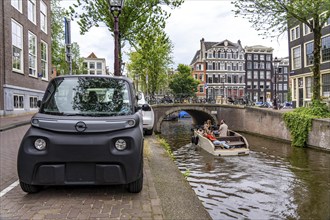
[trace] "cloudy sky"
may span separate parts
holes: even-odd
[[[251,26],[249,22],[240,17],[235,17],[230,0],[186,0],[181,7],[171,11],[172,15],[168,20],[166,30],[174,46],[173,50],[174,68],[179,64],[190,64],[195,52],[200,49],[200,41],[203,37],[207,41],[220,42],[226,39],[235,43],[240,39],[243,47],[247,46],[260,45],[274,48],[273,56],[282,57],[288,57],[288,47],[287,36],[282,36],[278,39],[263,39]],[[79,35],[79,26],[73,21],[71,25],[72,42],[77,42],[80,46],[81,56],[86,57],[93,51],[98,58],[106,58],[106,62],[112,72],[113,66],[114,42],[110,32],[104,27],[92,28],[89,32],[84,35]],[[75,2],[75,0],[64,0],[61,6],[66,7]],[[127,62],[127,58],[124,57],[124,62]],[[126,53],[130,48],[126,48]]]

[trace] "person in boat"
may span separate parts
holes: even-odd
[[[205,121],[203,128],[204,128],[204,133],[208,134],[212,134],[211,127],[209,125],[208,121]]]
[[[222,137],[227,136],[228,130],[228,125],[224,122],[226,121],[222,119],[220,122],[219,132],[219,136]]]

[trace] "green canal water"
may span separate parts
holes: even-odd
[[[272,140],[244,134],[250,145],[250,152],[249,156],[233,157],[215,157],[198,148],[190,143],[192,121],[188,119],[181,119],[177,122],[162,122],[162,136],[171,146],[175,156],[175,162],[182,173],[189,172],[188,181],[213,219],[301,219],[330,220],[330,153],[313,149],[292,148],[289,144]]]

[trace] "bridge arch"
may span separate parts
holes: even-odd
[[[211,113],[214,109],[216,113],[216,107],[215,109],[209,108],[211,107],[206,108],[205,106],[201,106],[190,104],[185,104],[181,105],[179,104],[174,105],[154,105],[152,106],[155,114],[155,124],[154,129],[155,133],[161,133],[161,125],[165,117],[170,114],[181,111],[185,111],[192,117],[193,123],[193,124],[198,125],[202,125],[205,121],[209,119],[211,120],[213,124],[218,124],[219,122],[217,116],[217,114]]]

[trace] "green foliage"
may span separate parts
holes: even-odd
[[[183,174],[184,178],[187,179],[188,178],[190,174],[190,170],[188,168]]]
[[[131,63],[128,64],[129,75],[134,79],[138,76],[140,80],[140,89],[145,93],[153,95],[158,91],[166,81],[165,81],[167,73],[168,65],[172,63],[172,59],[170,55],[172,51],[172,45],[170,40],[167,36],[162,29],[155,28],[149,31],[143,38],[139,39],[138,44],[136,44],[136,51],[129,53]]]
[[[305,147],[307,143],[308,139],[308,134],[312,127],[312,123],[313,119],[318,118],[326,118],[330,117],[330,112],[327,107],[323,104],[319,102],[315,102],[310,106],[312,107],[302,107],[298,108],[291,112],[286,112],[283,116],[284,122],[285,120],[286,125],[289,129],[292,137],[292,145],[294,146],[301,147]]]
[[[197,88],[199,84],[199,81],[194,79],[191,74],[191,68],[188,66],[183,64],[179,64],[177,71],[179,71],[173,75],[171,80],[169,86],[175,96],[179,96],[184,98],[191,97],[195,96],[195,92],[197,92]]]
[[[130,45],[136,48],[136,45],[139,44],[139,40],[146,36],[149,32],[155,28],[161,29],[165,29],[166,19],[171,15],[165,7],[173,9],[180,6],[183,2],[183,0],[125,0],[124,6],[121,12],[119,20],[120,39],[120,45],[123,45],[126,40]],[[114,18],[109,9],[108,0],[77,0],[77,2],[70,7],[70,12],[72,19],[78,19],[81,34],[88,32],[91,27],[98,27],[102,23],[104,23],[112,34],[114,31]]]
[[[314,34],[314,60],[312,69],[314,82],[313,87],[313,100],[321,100],[320,95],[320,82],[321,44],[322,28],[330,16],[330,0],[298,0],[294,1],[280,0],[235,0],[231,3],[236,7],[235,14],[240,15],[247,19],[257,31],[264,31],[260,34],[266,37],[275,37],[287,32],[288,29],[300,22],[308,26]]]
[[[157,137],[157,138],[160,144],[163,146],[167,153],[170,157],[173,161],[175,158],[169,144],[167,143],[165,139],[161,138],[158,136]]]

